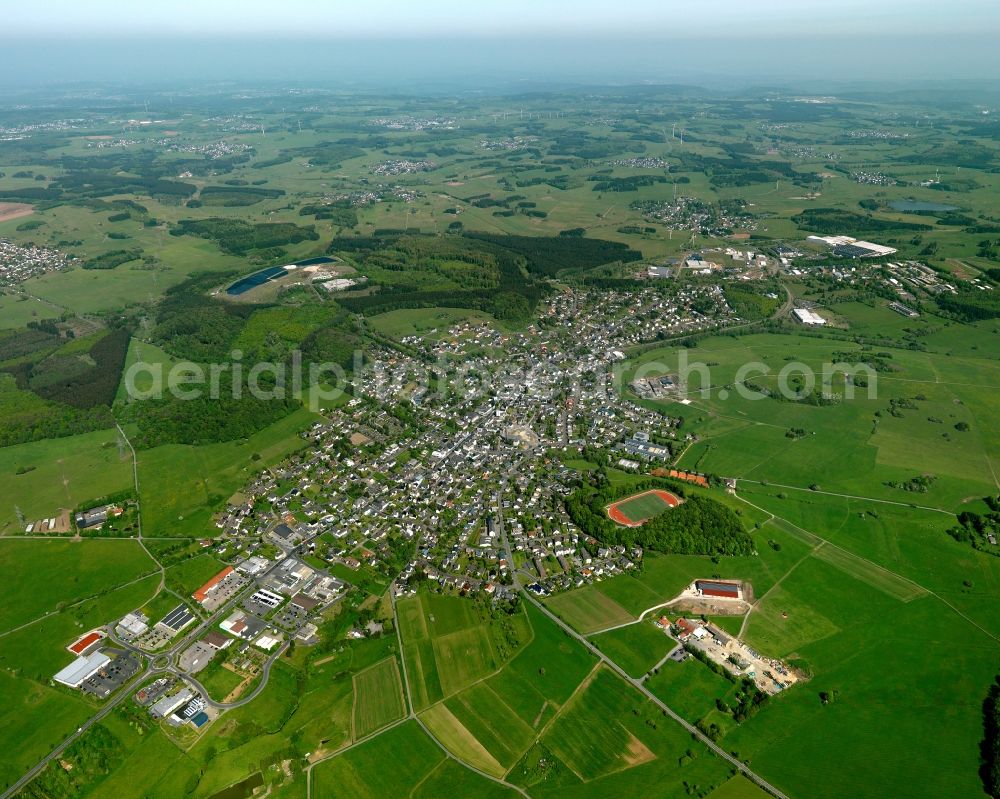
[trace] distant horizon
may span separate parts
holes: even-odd
[[[713,40],[701,38],[597,38],[590,36],[494,36],[447,38],[343,38],[312,36],[56,37],[14,37],[7,31],[0,38],[0,85],[6,88],[82,82],[145,83],[247,81],[338,83],[345,88],[407,88],[426,83],[484,88],[519,82],[592,85],[672,84],[740,87],[765,81],[785,85],[854,83],[931,84],[943,81],[993,81],[1000,72],[1000,56],[992,33],[956,36],[943,48],[938,36],[925,35],[908,37],[824,35],[741,39],[726,35]]]

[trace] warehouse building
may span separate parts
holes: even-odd
[[[808,326],[821,326],[826,324],[826,320],[822,317],[810,310],[803,308],[797,308],[792,310],[792,314],[796,321]]]
[[[86,656],[81,656],[53,676],[54,681],[72,688],[79,688],[82,683],[110,663],[112,659],[103,653],[98,651]]]

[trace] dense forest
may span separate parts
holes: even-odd
[[[833,235],[842,235],[846,230],[855,233],[881,233],[905,231],[931,231],[933,226],[920,223],[909,223],[900,221],[880,219],[876,217],[833,208],[809,208],[792,217],[792,221],[800,228],[816,234]]]
[[[639,527],[631,528],[620,526],[609,519],[605,510],[607,505],[622,498],[621,490],[609,486],[601,489],[586,487],[579,489],[566,499],[566,509],[573,521],[586,533],[609,545],[639,546],[659,552],[673,554],[729,555],[749,555],[755,552],[754,543],[734,511],[713,499],[699,495],[690,496],[680,505],[652,518]],[[652,488],[668,488],[676,494],[683,491],[663,481],[652,479],[630,485],[628,495]]]
[[[523,319],[530,315],[548,288],[525,274],[523,257],[487,240],[469,237],[429,237],[386,232],[369,238],[335,238],[328,251],[332,253],[348,253],[378,291],[367,295],[338,297],[338,304],[352,312],[370,315],[403,308],[436,307],[459,307],[485,311],[500,319]]]
[[[148,448],[168,443],[203,444],[246,438],[289,414],[301,406],[299,401],[290,397],[282,399],[258,399],[252,396],[246,386],[242,386],[240,398],[235,397],[224,379],[221,384],[227,395],[213,400],[209,396],[183,400],[170,396],[133,403],[124,409],[122,418],[136,423],[139,431],[132,441],[137,448]]]
[[[571,236],[536,237],[526,236],[498,235],[483,233],[466,233],[468,238],[490,243],[522,256],[526,259],[528,271],[535,275],[552,276],[563,270],[572,271],[583,271],[611,262],[632,262],[642,258],[642,253],[632,249],[625,243]]]
[[[192,235],[214,241],[227,255],[244,256],[254,250],[267,249],[312,240],[318,240],[319,236],[312,225],[300,226],[288,222],[270,223],[250,223],[243,220],[214,217],[203,219],[192,219],[180,220],[170,232],[173,236]]]

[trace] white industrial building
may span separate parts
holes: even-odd
[[[826,324],[826,320],[822,317],[810,310],[803,308],[797,308],[792,311],[793,317],[802,324],[812,326],[820,326]]]
[[[172,713],[193,698],[194,694],[189,688],[185,687],[178,693],[172,696],[168,696],[161,699],[150,708],[151,715],[155,718],[162,718]]]
[[[111,658],[99,651],[86,656],[79,657],[70,664],[53,676],[53,680],[72,688],[78,688],[87,679],[111,662]]]

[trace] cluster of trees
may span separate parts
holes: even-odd
[[[970,288],[962,287],[954,294],[944,292],[936,297],[937,303],[941,309],[964,321],[973,321],[991,319],[1000,317],[1000,299],[995,291],[981,291],[974,287]]]
[[[875,217],[835,208],[808,208],[791,218],[799,228],[812,232],[823,234],[840,234],[847,230],[869,233],[908,231],[932,231],[931,225],[879,219]]]
[[[76,171],[61,177],[52,183],[50,189],[61,192],[62,198],[101,197],[110,195],[133,194],[155,197],[159,199],[180,201],[193,195],[198,188],[193,184],[149,175],[131,175],[114,172]]]
[[[214,241],[222,251],[230,255],[243,256],[251,251],[313,240],[318,240],[319,236],[312,225],[300,226],[288,222],[268,223],[250,223],[240,219],[230,219],[214,217],[197,220],[180,220],[170,232],[173,236],[191,235]]]
[[[497,237],[497,244],[487,238],[467,236],[440,238],[421,236],[404,236],[387,232],[371,238],[337,238],[330,247],[331,252],[351,252],[363,273],[368,267],[370,282],[380,290],[371,294],[338,298],[339,305],[355,313],[374,314],[404,308],[437,307],[457,307],[481,310],[503,319],[521,319],[530,315],[546,288],[523,273],[524,258],[502,246],[506,237]],[[426,273],[434,273],[442,279],[436,283],[442,288],[427,288]],[[458,290],[446,287],[457,282],[464,287]],[[425,276],[422,282],[418,272]],[[572,242],[577,239],[561,239]]]
[[[980,514],[969,511],[963,511],[957,516],[958,524],[947,530],[948,534],[956,540],[970,545],[977,549],[1000,556],[1000,547],[989,543],[989,535],[1000,540],[1000,497],[991,496],[984,499],[989,509],[986,514]]]
[[[268,189],[256,187],[228,186],[207,186],[200,192],[200,199],[205,206],[238,207],[253,205],[266,199],[275,199],[284,195],[285,191],[278,189]]]
[[[1000,799],[1000,676],[998,676],[991,687],[983,705],[984,738],[981,744],[981,757],[982,763],[980,772],[985,792],[995,799]]]
[[[780,304],[780,300],[772,297],[766,296],[765,292],[783,295],[783,289],[779,286],[766,285],[756,286],[745,284],[739,284],[729,281],[724,286],[724,295],[727,302],[737,315],[742,319],[749,321],[755,321],[770,317]]]
[[[665,176],[659,175],[638,175],[623,177],[610,177],[595,175],[587,179],[594,183],[593,191],[602,192],[633,192],[639,189],[668,182]]]
[[[170,396],[133,403],[124,409],[122,417],[137,424],[139,433],[132,439],[136,447],[149,448],[168,443],[203,444],[246,438],[300,408],[300,401],[290,397],[282,399],[258,399],[252,396],[246,386],[242,387],[241,396],[237,399],[224,378],[220,385],[226,395],[214,400],[207,396],[183,400]]]
[[[382,149],[390,144],[388,140],[379,138],[370,139],[344,139],[337,142],[326,141],[310,146],[305,146],[284,150],[279,154],[280,158],[285,160],[271,159],[278,163],[284,163],[288,160],[297,159],[306,159],[314,166],[338,166],[342,161],[367,155],[367,150],[362,148]],[[259,165],[271,165],[261,161]]]
[[[648,520],[641,527],[629,528],[620,526],[610,520],[605,510],[606,506],[620,498],[620,491],[609,486],[601,489],[585,487],[574,492],[566,499],[566,509],[575,524],[588,534],[609,545],[639,546],[656,551],[673,554],[729,555],[751,555],[755,550],[753,540],[745,530],[737,514],[730,508],[710,498],[698,495],[689,496],[682,504]],[[669,487],[675,493],[682,493],[682,489],[676,488],[661,480],[651,479],[631,485],[628,490],[630,494],[649,489]]]
[[[144,251],[140,248],[132,248],[127,250],[116,250],[107,252],[85,261],[83,265],[83,269],[91,269],[100,270],[113,269],[125,263],[141,258]]]
[[[931,474],[925,474],[916,476],[904,481],[886,481],[884,484],[888,487],[915,493],[926,493],[932,486],[936,479],[936,476]]]
[[[82,409],[90,408],[100,405],[111,407],[119,385],[127,354],[131,335],[128,329],[121,328],[112,330],[93,344],[88,353],[93,365],[79,372],[32,389],[40,396],[46,399]]]
[[[64,753],[62,759],[72,764],[72,768],[63,768],[56,762],[51,763],[19,793],[26,799],[71,799],[82,794],[97,781],[121,766],[127,757],[127,747],[105,724],[95,724],[86,735],[74,742]]]
[[[632,249],[625,243],[574,236],[537,237],[529,236],[513,236],[482,233],[468,233],[465,237],[492,244],[524,258],[529,272],[536,275],[553,276],[562,271],[581,271],[612,262],[632,262],[642,258],[642,253]]]
[[[150,334],[152,340],[177,357],[199,362],[228,361],[232,343],[254,310],[255,306],[221,302],[205,296],[204,292],[217,285],[233,273],[204,273],[195,275],[167,291],[157,310],[156,323]]]
[[[328,205],[312,204],[303,206],[299,211],[300,216],[312,215],[316,220],[327,220],[340,227],[352,228],[357,226],[358,220],[356,210],[347,202],[339,202]]]
[[[52,438],[65,437],[112,427],[116,423],[109,407],[101,405],[83,410],[44,401],[39,398],[36,403],[21,403],[17,398],[11,403],[0,404],[0,447]]]

